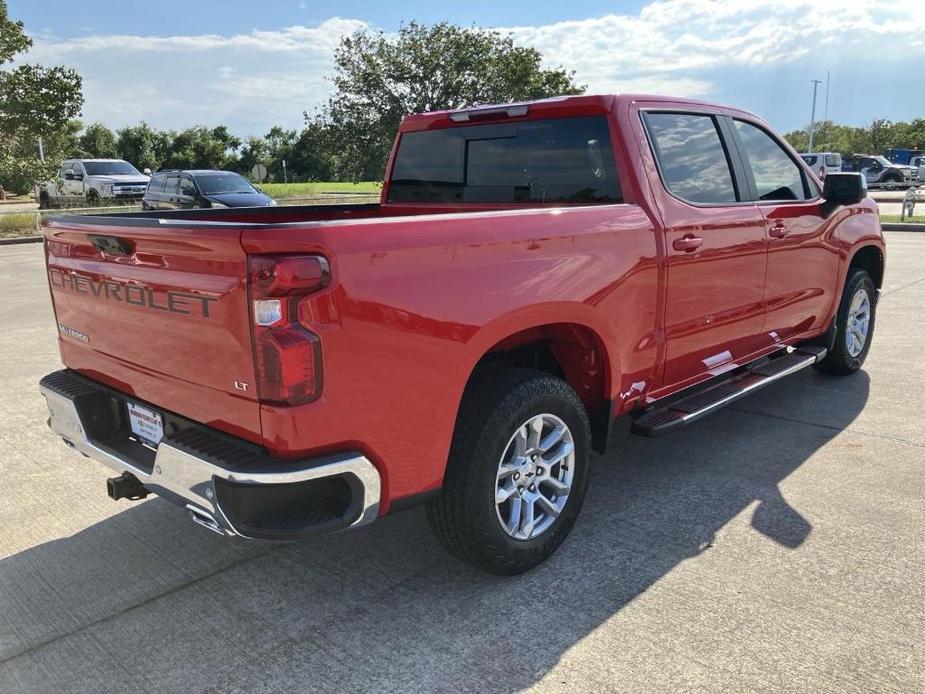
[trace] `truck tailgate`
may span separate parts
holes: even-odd
[[[259,407],[256,394],[247,289],[247,259],[240,243],[241,228],[231,225],[160,225],[148,220],[140,224],[127,221],[64,218],[50,220],[44,233],[48,278],[58,325],[62,359],[68,367],[125,392],[138,399],[255,442],[260,442]]]

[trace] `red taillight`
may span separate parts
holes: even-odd
[[[304,296],[327,285],[331,279],[328,261],[320,256],[252,256],[249,260],[249,289],[253,305],[254,355],[260,401],[276,405],[296,405],[313,401],[321,395],[323,383],[321,343],[319,337],[298,322],[298,303]]]

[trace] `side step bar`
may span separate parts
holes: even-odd
[[[763,359],[732,372],[729,378],[718,383],[713,382],[704,388],[660,406],[657,401],[652,408],[642,413],[632,424],[631,433],[645,437],[654,438],[674,431],[774,382],[816,363],[825,357],[827,350],[819,346],[804,346],[770,359]]]

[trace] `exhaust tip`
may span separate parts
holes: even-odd
[[[231,533],[222,528],[213,516],[209,513],[191,504],[187,504],[186,508],[193,522],[219,535],[231,535]]]

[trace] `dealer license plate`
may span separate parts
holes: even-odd
[[[145,442],[155,445],[157,445],[163,437],[163,419],[162,414],[128,401],[127,406],[131,430],[135,434]]]

